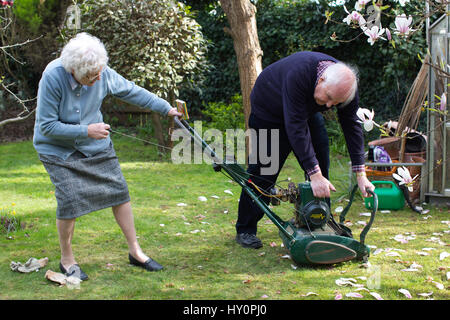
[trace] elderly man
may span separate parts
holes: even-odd
[[[44,71],[39,84],[33,144],[55,187],[55,195],[57,202],[56,221],[61,251],[60,270],[68,276],[73,275],[85,281],[88,277],[75,260],[71,245],[76,218],[104,208],[111,207],[115,218],[126,238],[129,250],[128,256],[130,263],[150,271],[157,271],[163,269],[161,265],[146,255],[140,247],[137,240],[127,184],[121,171],[108,130],[110,126],[104,123],[100,109],[104,98],[109,94],[126,102],[170,116],[182,116],[168,102],[127,80],[107,66],[108,58],[104,45],[97,38],[81,32],[66,44],[59,58],[49,63]]]
[[[270,65],[263,70],[257,79],[251,94],[251,114],[249,120],[249,127],[255,129],[257,141],[252,142],[253,146],[259,146],[259,140],[266,138],[259,134],[261,129],[267,129],[270,136],[275,130],[279,135],[278,145],[273,148],[270,138],[266,140],[268,153],[278,150],[278,154],[271,154],[271,158],[278,156],[278,170],[272,174],[262,174],[261,169],[271,166],[258,158],[256,163],[249,163],[248,170],[253,182],[261,189],[268,191],[276,182],[279,173],[290,152],[293,151],[300,165],[311,182],[311,186],[315,197],[327,198],[329,203],[330,191],[335,191],[335,187],[328,179],[329,156],[328,138],[324,125],[324,120],[320,113],[336,105],[338,116],[345,138],[352,165],[352,169],[356,174],[359,188],[364,196],[368,196],[366,189],[374,190],[374,187],[367,178],[364,171],[364,137],[356,113],[358,106],[357,75],[353,68],[326,54],[315,52],[297,52]],[[246,193],[242,191],[239,203],[236,240],[241,246],[249,248],[261,248],[263,243],[256,237],[258,221],[264,216],[262,210],[256,206]],[[268,203],[268,197],[262,197]]]

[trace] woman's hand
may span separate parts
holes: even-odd
[[[175,116],[182,117],[183,115],[182,113],[178,112],[177,108],[171,108],[168,113],[168,116]]]
[[[110,129],[110,125],[103,123],[96,123],[88,125],[88,137],[99,140],[100,139],[104,139],[108,137],[109,133],[108,129]]]

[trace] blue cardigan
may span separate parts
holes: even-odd
[[[314,92],[317,79],[317,68],[319,62],[329,60],[337,62],[335,58],[322,53],[305,51],[295,53],[280,60],[266,67],[260,74],[256,81],[251,94],[251,111],[256,117],[279,125],[285,129],[294,152],[305,170],[313,169],[318,164],[312,144],[307,121],[314,113],[326,111],[327,107],[318,105],[314,99]],[[356,93],[354,100],[345,107],[337,109],[337,115],[343,131],[351,161],[353,166],[364,165],[364,138],[361,126],[357,121],[356,111],[358,110],[359,93]]]
[[[107,67],[102,71],[100,80],[96,81],[92,87],[81,85],[62,66],[59,57],[48,64],[39,83],[37,99],[37,107],[33,143],[37,153],[57,156],[65,160],[77,150],[89,157],[107,148],[111,141],[109,136],[105,139],[98,140],[88,137],[87,128],[89,124],[103,122],[103,117],[101,111],[102,101],[108,95],[115,96],[122,100],[137,106],[155,111],[167,116],[171,107],[168,102],[134,83],[125,79],[111,68]]]

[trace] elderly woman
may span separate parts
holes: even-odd
[[[104,98],[109,94],[126,102],[170,116],[182,115],[166,101],[127,80],[107,66],[108,56],[104,46],[99,39],[85,33],[80,33],[68,42],[63,49],[60,57],[50,62],[44,71],[39,84],[33,144],[55,187],[55,196],[57,201],[56,220],[61,251],[60,270],[68,276],[73,275],[83,280],[89,279],[77,263],[73,255],[71,243],[74,232],[75,220],[80,216],[111,206],[115,218],[126,238],[128,245],[130,263],[150,271],[157,271],[163,268],[160,264],[147,256],[140,247],[137,240],[128,188],[120,167],[108,130],[110,126],[104,123],[100,109]]]

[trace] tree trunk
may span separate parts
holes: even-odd
[[[165,140],[164,138],[163,129],[159,113],[155,112],[151,112],[151,117],[154,129],[155,136],[160,146],[158,148],[161,153],[165,152],[164,147],[162,146],[166,146]]]
[[[248,128],[248,120],[251,108],[250,103],[250,94],[257,77],[262,70],[262,51],[260,47],[257,31],[256,16],[256,7],[248,0],[220,0],[221,6],[226,14],[230,27],[223,30],[232,37],[237,58],[244,112],[246,124],[246,128]]]

